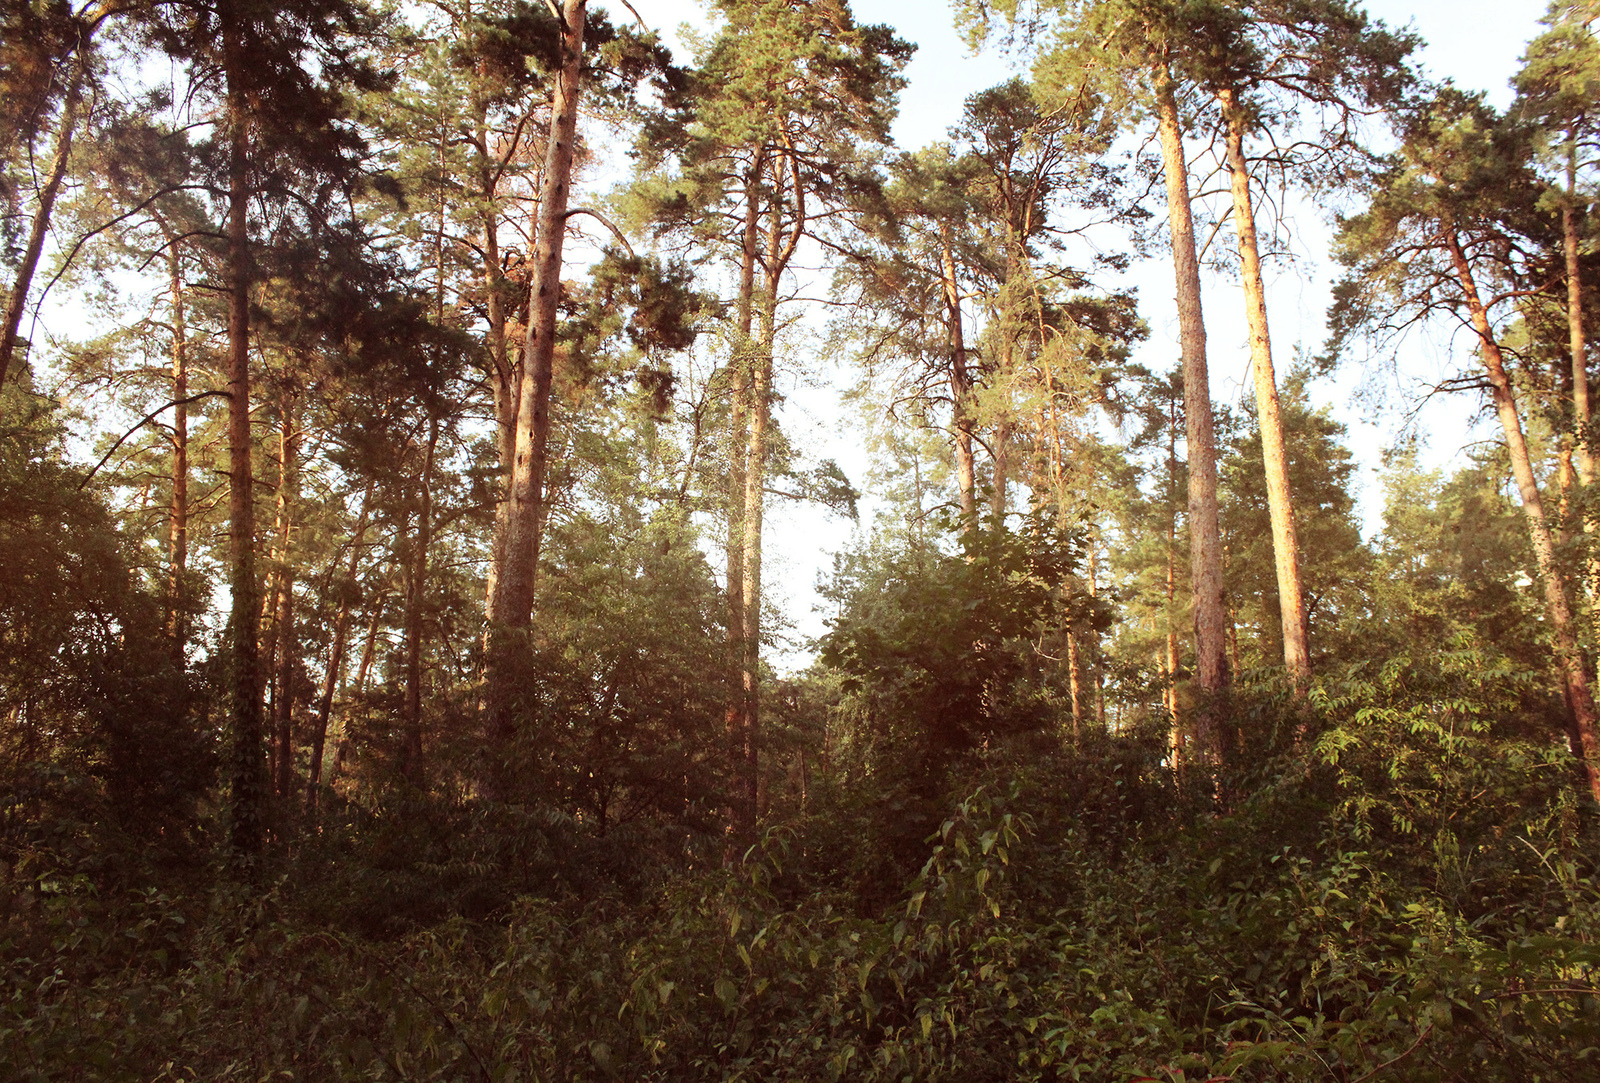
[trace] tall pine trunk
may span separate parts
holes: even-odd
[[[256,574],[249,357],[251,266],[248,229],[250,135],[247,105],[241,81],[244,67],[249,61],[230,11],[224,9],[223,56],[227,82],[228,174],[228,217],[226,227],[226,277],[229,294],[227,338],[230,585],[231,605],[225,639],[231,658],[228,725],[229,831],[230,856],[236,872],[253,875],[263,839],[267,781],[263,759],[263,720],[257,619],[262,605]]]
[[[1250,177],[1243,149],[1246,114],[1233,89],[1218,91],[1226,123],[1226,147],[1235,223],[1238,234],[1246,312],[1278,586],[1285,667],[1295,687],[1303,691],[1310,669],[1306,635],[1307,623],[1301,579],[1294,509],[1290,490],[1283,427],[1275,379],[1260,258],[1250,187]]]
[[[741,583],[743,592],[740,681],[743,692],[743,757],[737,787],[740,806],[736,827],[746,838],[754,829],[759,812],[760,783],[761,685],[760,665],[764,504],[774,373],[778,295],[784,275],[805,230],[805,205],[796,162],[787,152],[768,158],[773,180],[769,208],[755,347],[749,374],[747,415],[748,433],[744,457],[743,533]],[[794,173],[793,205],[785,198],[786,167]],[[786,225],[786,209],[794,215]]]
[[[1216,448],[1197,253],[1180,119],[1173,81],[1163,64],[1155,70],[1160,136],[1170,221],[1183,372],[1185,432],[1188,468],[1187,514],[1189,523],[1192,601],[1196,651],[1196,677],[1202,691],[1216,696],[1230,685],[1227,645],[1229,621],[1225,607],[1217,487]],[[1226,740],[1222,721],[1209,706],[1195,720],[1195,739],[1202,756],[1215,757],[1223,753]]]
[[[496,547],[501,560],[490,622],[486,680],[487,734],[492,763],[487,784],[492,796],[503,801],[515,798],[506,760],[517,734],[514,713],[515,654],[531,621],[540,548],[539,531],[550,427],[550,398],[562,261],[581,86],[586,0],[564,0],[561,9],[561,68],[556,81],[537,220],[523,372],[518,393],[515,452],[503,542]]]
[[[1494,407],[1503,429],[1545,597],[1545,608],[1570,715],[1569,736],[1572,751],[1582,764],[1588,789],[1595,799],[1600,801],[1600,743],[1596,730],[1596,710],[1577,639],[1567,589],[1555,560],[1554,548],[1514,393],[1501,351],[1455,228],[1446,222],[1444,238],[1480,344],[1480,355],[1489,376]]]

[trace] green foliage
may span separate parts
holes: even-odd
[[[830,592],[842,609],[822,643],[821,662],[846,674],[845,690],[862,693],[897,753],[920,758],[928,769],[942,769],[950,759],[992,737],[1039,727],[1044,721],[1009,702],[1012,685],[1037,664],[1032,642],[1071,620],[1103,621],[1092,599],[1071,585],[1081,558],[1082,540],[1046,526],[1042,516],[1033,516],[1017,531],[994,519],[958,533],[956,554],[909,542],[891,543],[886,551],[864,553],[839,564]]]
[[[86,828],[77,841],[91,843],[97,819],[143,828],[152,844],[180,843],[210,782],[211,745],[196,716],[195,690],[172,660],[164,600],[145,591],[102,503],[80,489],[81,475],[61,462],[61,432],[53,406],[15,380],[0,393],[0,549],[8,555],[0,569],[0,712],[8,721],[0,736],[0,790],[8,804],[1,849],[29,848],[62,817]],[[113,831],[113,848],[129,841]]]
[[[382,944],[299,915],[293,880],[262,897],[97,893],[89,876],[31,877],[19,865],[5,882],[6,990],[0,1053],[30,1079],[64,1079],[86,1064],[101,1078],[574,1079],[1320,1080],[1390,1072],[1404,1079],[1563,1080],[1591,1075],[1600,1052],[1600,895],[1593,874],[1593,830],[1570,798],[1571,760],[1502,726],[1517,698],[1502,672],[1468,655],[1406,661],[1321,682],[1311,698],[1320,735],[1220,815],[1197,812],[1159,763],[1161,737],[1103,737],[1075,754],[991,758],[962,774],[972,796],[945,805],[922,866],[881,905],[864,908],[822,859],[836,805],[768,831],[740,864],[679,875],[631,902],[604,892],[516,903],[495,923],[446,920]]]
[[[1310,644],[1316,664],[1362,656],[1360,640],[1369,605],[1365,590],[1372,557],[1361,540],[1350,485],[1355,466],[1350,451],[1341,443],[1346,430],[1323,410],[1312,409],[1308,394],[1308,373],[1296,369],[1285,381],[1280,400],[1290,488],[1295,514]],[[1282,656],[1282,630],[1260,432],[1253,423],[1238,435],[1219,465],[1222,491],[1220,504],[1228,595],[1241,644],[1242,666],[1269,665]]]

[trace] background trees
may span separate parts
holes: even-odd
[[[1587,487],[1587,11],[1554,9],[1507,116],[1399,68],[1410,44],[1344,4],[1092,2],[974,7],[1034,65],[952,108],[945,140],[903,151],[889,137],[912,46],[833,0],[718,1],[676,55],[641,24],[655,12],[577,1],[491,8],[3,6],[7,37],[6,273],[43,328],[0,387],[0,931],[0,1061],[37,1076],[165,1077],[916,1078],[1584,1078],[1594,1040],[1594,772],[1585,724],[1593,560]],[[1336,207],[1346,268],[1328,349],[1278,381],[1253,351],[1281,417],[1282,471],[1262,408],[1224,401],[1263,315],[1258,274],[1245,274],[1254,325],[1207,338],[1198,291],[1237,286],[1228,217],[1270,258],[1267,206],[1306,191]],[[1359,504],[1360,448],[1323,400],[1330,367],[1437,319],[1461,328],[1453,387],[1488,392],[1504,436],[1437,470],[1407,441],[1385,458],[1383,509]],[[828,632],[802,649],[774,597],[772,497],[868,517],[823,586]],[[855,383],[844,422],[877,437],[877,459],[859,479],[816,453],[804,409],[837,362]],[[1179,304],[1168,320],[1137,275],[1152,249],[1171,247]],[[60,133],[78,132],[49,196]]]

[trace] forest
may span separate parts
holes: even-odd
[[[701,0],[691,25],[650,0],[0,0],[0,1080],[361,1080],[1552,1081],[1600,1080],[1600,425],[1592,418],[1588,329],[1600,319],[1600,1],[1554,0],[1523,50],[1507,106],[1426,72],[1419,32],[1369,16],[1357,0],[953,0],[922,15],[1010,58],[1014,75],[970,96],[925,147],[892,139],[916,45],[837,0]],[[1336,374],[1378,383],[1426,339],[1450,361],[1431,398],[1486,435],[1435,467],[1415,425],[1384,449],[1375,510],[1363,523],[1350,433],[1324,400]],[[812,639],[786,599],[774,524],[855,524],[818,585],[827,627]],[[1271,286],[1309,236],[1338,270],[1317,342],[1272,342]],[[837,422],[871,457],[848,471],[808,432],[798,402],[835,379]]]

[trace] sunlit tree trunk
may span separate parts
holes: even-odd
[[[755,809],[746,778],[754,751],[749,695],[746,684],[747,638],[745,572],[748,445],[751,437],[750,406],[758,349],[755,339],[755,280],[761,245],[760,222],[765,153],[758,149],[744,175],[744,209],[735,318],[733,354],[728,368],[730,407],[727,447],[728,467],[726,513],[727,646],[731,668],[725,722],[735,760],[732,773],[735,780],[729,820],[730,859],[754,831]]]
[[[760,779],[761,689],[760,668],[764,502],[775,361],[778,297],[785,272],[805,231],[805,199],[792,151],[767,158],[772,177],[761,290],[756,321],[756,338],[749,377],[748,434],[744,458],[742,578],[743,582],[741,684],[744,692],[743,761],[738,788],[742,805],[736,826],[746,838],[753,831],[759,810]],[[792,202],[784,192],[792,176]]]
[[[1590,793],[1600,801],[1600,742],[1596,733],[1596,710],[1578,642],[1567,591],[1555,559],[1554,549],[1513,389],[1500,348],[1477,288],[1474,277],[1453,225],[1444,224],[1444,239],[1464,295],[1473,328],[1479,337],[1480,355],[1489,376],[1492,398],[1506,441],[1545,597],[1545,610],[1571,715],[1570,738],[1573,754],[1581,761]]]
[[[1007,488],[1009,484],[1011,424],[1008,417],[1002,416],[997,423],[993,435],[993,490],[990,497],[990,512],[998,519],[1005,515],[1007,508]]]
[[[1259,250],[1249,183],[1249,170],[1243,151],[1245,112],[1234,91],[1225,89],[1218,92],[1227,125],[1226,144],[1235,224],[1237,229],[1253,371],[1279,594],[1285,666],[1295,687],[1303,691],[1310,669],[1306,637],[1307,622],[1301,578],[1293,502],[1290,490],[1283,429],[1272,357]]]
[[[1589,487],[1595,480],[1594,454],[1589,441],[1591,417],[1586,359],[1586,340],[1583,316],[1583,295],[1579,247],[1580,239],[1574,204],[1576,197],[1576,144],[1574,140],[1568,160],[1568,192],[1562,206],[1563,241],[1566,274],[1570,356],[1578,475],[1583,486]]]
[[[1197,651],[1197,676],[1202,688],[1217,692],[1229,683],[1229,671],[1225,642],[1229,622],[1224,608],[1221,547],[1217,497],[1216,451],[1197,253],[1188,184],[1188,174],[1173,83],[1162,68],[1158,72],[1158,106],[1177,291],[1183,371],[1185,428],[1188,468],[1188,500]]]
[[[1216,450],[1197,253],[1189,191],[1187,166],[1174,83],[1163,64],[1154,70],[1161,146],[1170,220],[1183,371],[1185,432],[1188,467],[1187,507],[1190,536],[1191,583],[1196,653],[1196,680],[1202,690],[1215,696],[1230,684],[1227,644],[1230,622],[1225,609],[1217,489]],[[1222,724],[1214,710],[1206,709],[1195,719],[1195,738],[1202,756],[1213,757],[1221,754],[1226,740]]]

